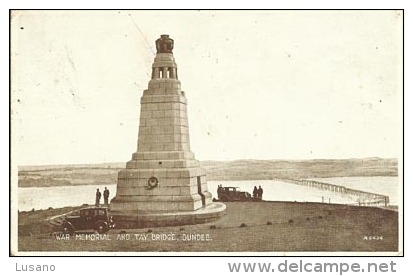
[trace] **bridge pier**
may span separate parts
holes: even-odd
[[[357,201],[359,205],[371,206],[373,205],[378,206],[383,204],[386,208],[389,203],[389,197],[384,195],[367,192],[359,190],[351,189],[344,186],[321,182],[317,181],[307,180],[301,180],[287,179],[286,182],[319,189],[324,190],[330,191],[336,193],[358,197]],[[324,195],[322,198],[322,202],[324,202]],[[330,197],[329,202],[330,204]]]

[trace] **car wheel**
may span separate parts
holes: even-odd
[[[63,234],[67,234],[72,235],[74,234],[74,229],[69,225],[64,225],[63,224],[62,229]]]
[[[95,230],[100,234],[106,233],[109,229],[108,225],[104,222],[99,222],[96,224],[96,228]]]

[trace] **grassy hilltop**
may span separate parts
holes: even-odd
[[[227,202],[227,215],[217,221],[203,224],[168,227],[132,229],[114,229],[109,231],[112,240],[93,241],[77,240],[74,235],[68,240],[59,240],[51,233],[56,230],[43,219],[58,214],[70,211],[70,207],[58,209],[19,213],[19,222],[18,249],[23,252],[32,251],[80,251],[93,252],[97,251],[110,252],[262,252],[300,252],[303,256],[308,251],[319,251],[321,256],[327,252],[393,252],[401,250],[398,246],[398,212],[372,207],[311,203],[285,202]],[[201,234],[210,236],[210,241],[183,241],[182,238],[188,234]],[[151,239],[152,234],[175,234],[178,241],[155,241]],[[132,236],[132,240],[117,240],[117,234],[127,233]],[[149,237],[144,241],[134,239],[135,234]]]
[[[304,254],[309,251],[319,251],[321,256],[326,252],[399,252],[399,233],[398,212],[375,207],[354,206],[317,203],[283,202],[266,202],[228,202],[225,216],[217,221],[204,224],[169,227],[130,229],[114,229],[109,232],[111,240],[89,241],[78,239],[74,235],[67,240],[60,240],[55,237],[57,229],[46,220],[57,215],[66,213],[80,207],[69,207],[18,213],[18,250],[22,253],[32,251],[75,252],[214,252],[300,252]],[[222,162],[214,161],[205,161],[201,163],[207,170],[209,180],[228,180],[329,177],[352,176],[397,176],[397,159],[388,159],[370,158],[364,159],[330,160],[242,160]],[[49,166],[29,166],[19,168],[19,187],[115,183],[118,171],[125,167],[125,163],[108,163],[104,164]],[[175,234],[179,241],[162,241],[150,240],[154,234]],[[183,237],[193,234],[208,235],[209,241],[184,241]],[[117,235],[129,234],[133,237],[138,236],[146,236],[149,240],[117,240]]]

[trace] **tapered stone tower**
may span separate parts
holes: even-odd
[[[224,213],[225,205],[221,203],[212,203],[212,197],[208,189],[206,179],[206,171],[195,158],[190,149],[187,112],[187,101],[179,80],[177,66],[172,52],[174,44],[173,40],[167,35],[162,35],[156,42],[157,53],[152,66],[152,77],[141,99],[141,110],[137,153],[133,153],[132,158],[126,165],[126,169],[119,172],[118,177],[116,197],[111,201],[111,210],[120,224],[127,222],[125,226],[174,225],[206,222],[216,219]]]

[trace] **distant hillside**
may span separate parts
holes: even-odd
[[[368,176],[398,176],[398,166],[397,159],[364,158],[366,159],[328,159],[306,160],[240,160],[224,162],[210,161],[202,162],[203,166],[208,170],[208,179],[213,180],[241,180],[287,178],[292,179],[315,178],[333,177]]]
[[[306,160],[247,160],[225,161],[203,161],[201,163],[207,170],[209,180],[263,180],[281,178],[299,179],[308,178],[313,178],[355,176],[398,176],[398,164],[397,159],[365,158],[363,159],[328,159]],[[19,187],[37,187],[97,184],[108,183],[115,183],[117,179],[117,174],[119,170],[125,167],[125,163],[105,163],[101,164],[63,165],[23,166],[19,167]]]

